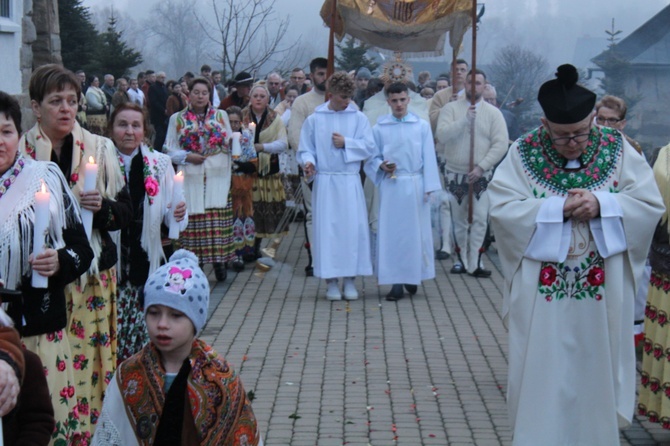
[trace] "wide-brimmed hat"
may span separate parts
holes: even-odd
[[[235,81],[235,85],[247,85],[251,86],[253,84],[254,80],[253,76],[249,73],[244,71],[237,74],[234,79]]]

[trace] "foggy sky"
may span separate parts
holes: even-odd
[[[530,49],[544,54],[551,66],[573,61],[577,39],[581,37],[606,38],[605,30],[610,29],[612,17],[616,20],[615,28],[624,32],[619,36],[624,38],[670,3],[670,0],[646,0],[642,1],[620,0],[485,0],[486,12],[479,27],[478,48],[481,63],[486,63],[493,59],[496,49],[511,43],[517,43]],[[307,58],[327,55],[328,30],[318,16],[323,0],[276,0],[277,13],[291,16],[291,33],[287,37],[292,40],[301,35]],[[84,5],[95,9],[112,4],[114,8],[128,12],[140,20],[150,14],[154,1],[139,2],[131,0],[84,0]],[[193,0],[204,11],[210,0]],[[468,54],[462,54],[468,60]]]

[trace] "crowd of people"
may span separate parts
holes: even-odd
[[[203,64],[197,77],[192,72],[170,81],[164,72],[143,71],[134,79],[90,76],[55,65],[40,66],[32,75],[29,92],[36,125],[22,134],[19,103],[0,91],[0,222],[0,292],[8,314],[0,310],[0,326],[17,328],[0,328],[0,415],[10,414],[6,438],[33,438],[36,444],[263,444],[254,414],[239,378],[227,362],[197,337],[206,322],[210,287],[202,266],[211,263],[217,282],[226,280],[228,267],[240,271],[263,255],[262,242],[284,236],[300,205],[315,265],[305,273],[324,279],[326,300],[358,300],[357,277],[375,275],[380,286],[389,286],[385,299],[393,302],[419,293],[422,282],[435,278],[435,260],[454,260],[450,272],[485,279],[491,276],[483,255],[495,234],[505,277],[503,314],[510,331],[508,403],[515,444],[615,444],[619,429],[632,419],[635,398],[634,295],[645,292],[644,268],[653,234],[651,286],[646,311],[645,357],[638,412],[670,428],[669,375],[664,346],[670,345],[667,260],[668,148],[661,150],[653,173],[638,144],[624,133],[626,108],[624,100],[607,95],[596,103],[596,94],[578,84],[577,69],[566,64],[539,90],[538,99],[544,113],[540,126],[522,135],[512,114],[498,107],[495,88],[482,70],[471,70],[464,59],[455,60],[450,73],[433,80],[423,71],[415,85],[410,67],[396,60],[393,67],[374,74],[367,68],[327,75],[328,60],[317,56],[308,69],[294,68],[286,81],[278,71],[259,79],[244,71],[222,86],[220,73]],[[537,388],[543,388],[544,404],[537,406]],[[572,380],[574,367],[589,371]],[[30,398],[31,417],[20,408]],[[27,387],[19,381],[38,375]],[[203,400],[193,405],[191,394]]]

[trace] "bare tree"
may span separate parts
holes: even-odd
[[[501,48],[498,52],[488,74],[488,79],[496,88],[501,107],[508,107],[516,114],[523,129],[537,125],[538,110],[535,98],[540,85],[545,81],[551,78],[551,73],[546,58],[518,45],[513,44]]]
[[[200,27],[218,47],[220,52],[215,58],[223,65],[225,77],[229,77],[241,71],[258,72],[266,63],[281,59],[283,55],[287,55],[296,46],[297,40],[292,43],[283,43],[289,27],[290,20],[287,16],[280,18],[276,15],[275,0],[212,0],[212,17],[214,27],[210,26],[210,21],[205,17],[199,17]]]
[[[149,32],[148,36],[152,42],[156,52],[164,54],[167,58],[164,63],[171,68],[165,70],[173,73],[177,78],[187,71],[198,70],[200,66],[208,56],[211,49],[211,44],[206,34],[200,26],[194,10],[194,3],[189,0],[165,0],[157,3],[150,16],[144,23],[145,29]]]

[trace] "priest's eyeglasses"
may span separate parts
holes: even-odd
[[[567,145],[572,141],[578,144],[585,142],[589,139],[590,133],[583,133],[585,134],[580,134],[568,137],[559,137],[557,138],[552,136],[552,141],[554,145],[559,146],[563,146]]]
[[[622,119],[617,118],[609,117],[611,118],[596,117],[596,122],[600,125],[615,125],[622,121],[624,120]]]

